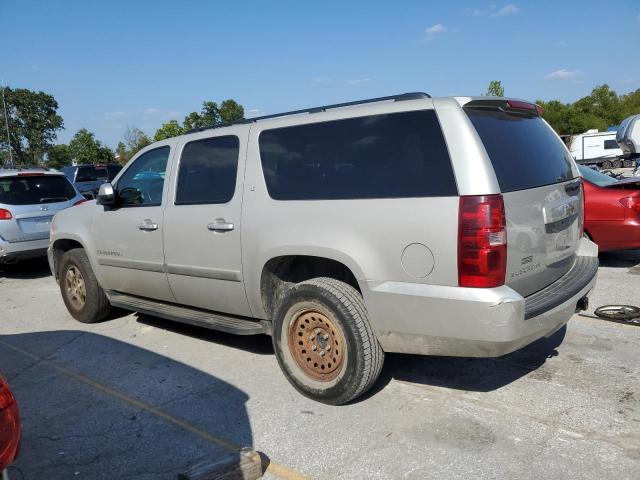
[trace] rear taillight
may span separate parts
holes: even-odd
[[[17,455],[19,446],[21,429],[19,412],[17,403],[5,380],[0,375],[0,472],[8,467],[15,459]]]
[[[72,205],[75,206],[85,203],[86,201],[87,203],[87,199],[82,199],[77,201]]]
[[[522,110],[529,111],[537,115],[542,116],[544,112],[544,109],[538,105],[527,102],[520,101],[516,100],[507,100],[507,108],[514,110]]]
[[[505,281],[507,256],[507,239],[505,213],[503,197],[499,195],[461,196],[459,205],[458,246],[458,269],[459,285],[463,287],[490,288],[504,285]]]
[[[640,193],[636,193],[636,194],[620,199],[620,203],[627,209],[632,211],[634,216],[640,212]]]
[[[4,209],[0,208],[0,220],[10,220],[13,218],[12,215],[11,211]]]

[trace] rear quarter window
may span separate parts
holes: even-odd
[[[364,199],[451,196],[458,194],[446,145],[435,112],[430,110],[368,116],[266,130],[259,135],[260,155],[269,196],[278,200]]]
[[[571,167],[572,159],[565,146],[548,125],[540,117],[510,114],[496,109],[474,108],[464,108],[483,143],[492,163],[502,192],[508,192],[529,189],[561,182],[575,178]]]

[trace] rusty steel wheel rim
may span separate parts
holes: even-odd
[[[78,310],[82,309],[86,302],[86,287],[84,279],[79,269],[74,266],[70,266],[67,271],[65,277],[65,286],[68,298],[74,308]]]
[[[344,339],[340,329],[331,318],[317,310],[305,310],[289,323],[288,333],[289,349],[295,362],[304,372],[315,380],[324,381],[330,381],[336,378],[340,372],[344,357]]]

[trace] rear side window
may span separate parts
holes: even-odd
[[[465,110],[481,139],[493,165],[502,192],[518,191],[566,181],[575,178],[571,168],[571,156],[562,142],[539,116],[525,116],[509,114],[497,109],[466,108]]]
[[[75,190],[64,176],[43,176],[32,176],[8,177],[0,178],[0,204],[17,205],[26,205],[64,202],[70,200],[76,196]]]
[[[445,142],[434,110],[424,110],[362,117],[281,128],[263,131],[259,138],[260,155],[268,191],[272,199],[283,200],[356,199],[454,196],[458,193]]]
[[[239,152],[239,139],[235,136],[224,136],[188,142],[183,149],[178,176],[178,182],[175,205],[193,204],[207,204],[226,203],[232,199],[235,191]]]

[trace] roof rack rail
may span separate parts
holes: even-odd
[[[389,96],[366,99],[342,103],[297,110],[240,120],[232,123],[222,125],[218,127],[203,127],[192,129],[186,133],[193,133],[215,128],[218,128],[233,125],[253,123],[258,121],[275,118],[300,114],[309,113],[309,114],[323,112],[330,109],[387,101],[402,101],[432,98],[429,94],[422,92],[410,92],[401,94]]]

